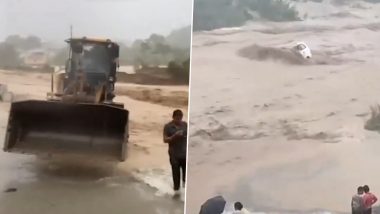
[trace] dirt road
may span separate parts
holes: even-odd
[[[378,133],[365,130],[364,125],[369,116],[370,106],[380,102],[380,75],[379,71],[380,35],[378,15],[379,5],[364,9],[348,9],[355,15],[339,16],[324,14],[302,22],[280,23],[252,23],[241,28],[218,30],[210,32],[196,33],[193,38],[192,78],[190,123],[189,160],[189,177],[187,201],[187,213],[191,214],[198,213],[200,205],[208,198],[221,193],[231,202],[240,200],[251,210],[272,213],[311,213],[322,210],[338,213],[350,213],[350,200],[359,185],[368,184],[376,194],[380,195],[380,173],[377,166],[380,161],[380,137]],[[314,57],[310,62],[304,62],[294,59],[287,50],[298,41],[305,41],[313,51]],[[310,3],[308,12],[317,13],[319,7],[321,13],[334,6],[316,7],[320,3]]]
[[[187,116],[187,106],[182,104],[161,103],[156,100],[146,100],[142,98],[138,99],[130,93],[128,98],[124,93],[120,93],[116,101],[125,103],[126,108],[130,111],[130,139],[129,156],[127,161],[116,165],[79,160],[41,160],[29,155],[22,155],[0,152],[0,213],[17,214],[26,213],[30,214],[49,213],[65,214],[70,213],[92,213],[96,214],[111,213],[151,213],[160,214],[164,213],[177,214],[183,214],[183,200],[173,200],[170,195],[172,190],[172,185],[166,145],[162,141],[162,127],[171,117],[171,113],[175,107],[181,107]],[[50,90],[50,75],[46,74],[4,71],[0,71],[0,82],[8,85],[8,89],[16,95],[16,99],[45,99],[46,92]],[[159,97],[161,93],[170,99],[172,94],[179,95],[187,96],[187,87],[183,86],[170,87],[162,86],[142,86],[127,84],[120,84],[116,86],[118,91],[125,92],[127,88],[139,93],[142,89],[148,93],[152,91]],[[0,103],[0,122],[1,132],[0,136],[3,140],[9,105],[4,103]]]

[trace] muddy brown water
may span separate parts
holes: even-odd
[[[249,209],[257,212],[274,213],[315,213],[319,210],[331,211],[326,213],[349,213],[351,197],[359,185],[368,184],[375,194],[380,195],[379,174],[376,164],[380,162],[380,133],[365,131],[364,126],[370,115],[370,106],[380,103],[379,92],[379,30],[368,30],[368,24],[377,25],[380,5],[376,4],[366,11],[353,11],[358,14],[367,14],[361,18],[340,18],[324,17],[297,22],[280,23],[256,22],[247,24],[239,29],[221,29],[210,32],[196,32],[193,37],[191,84],[191,111],[188,173],[189,177],[186,206],[187,213],[197,213],[201,204],[210,197],[221,194],[231,203],[239,200]],[[298,63],[288,51],[298,41],[305,41],[312,50],[313,59],[307,63]],[[315,3],[311,3],[312,8],[295,3],[307,12],[318,12]],[[320,5],[321,12],[328,10],[327,5]],[[265,29],[278,33],[270,33],[254,29]]]
[[[31,156],[6,153],[2,152],[0,155],[0,213],[17,214],[21,214],[26,213],[30,214],[51,213],[63,214],[70,213],[74,214],[78,213],[92,213],[96,214],[111,213],[152,213],[159,214],[163,213],[178,214],[183,213],[183,206],[182,202],[176,201],[169,197],[155,196],[155,190],[136,180],[132,175],[127,172],[118,171],[113,164],[89,163],[72,160],[61,160],[57,161],[41,160]]]
[[[173,199],[169,196],[156,196],[157,190],[138,180],[129,172],[118,168],[116,162],[108,162],[89,160],[77,159],[71,159],[73,157],[45,159],[31,155],[16,154],[10,153],[0,152],[0,213],[17,214],[21,214],[26,213],[31,214],[50,213],[63,214],[70,213],[74,214],[78,213],[92,213],[96,214],[111,213],[150,213],[159,214],[164,213],[175,214],[179,214],[183,213],[183,202]],[[1,124],[2,129],[0,135],[2,140],[4,136],[4,124]],[[2,111],[0,117],[3,123],[5,116]]]

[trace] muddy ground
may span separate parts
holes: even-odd
[[[89,160],[61,158],[41,159],[31,155],[13,154],[0,152],[0,213],[19,214],[60,213],[64,214],[87,213],[101,214],[106,213],[160,213],[183,214],[184,194],[181,199],[175,200],[171,199],[172,185],[166,145],[162,141],[162,126],[171,119],[171,114],[174,108],[181,108],[187,116],[187,86],[169,86],[137,85],[124,83],[116,86],[118,94],[116,101],[125,103],[125,107],[130,111],[130,142],[127,161],[118,164]],[[35,99],[45,99],[47,93],[50,89],[50,75],[45,73],[8,71],[0,70],[0,83],[8,85],[8,90],[13,92],[16,100]],[[0,116],[1,138],[3,138],[10,104],[0,102]],[[142,96],[141,94],[152,94],[156,96]]]
[[[304,9],[314,13],[321,12],[320,16],[315,15],[312,19],[299,22],[271,23],[251,23],[241,28],[227,29],[196,33],[193,37],[189,157],[189,178],[187,196],[187,214],[198,213],[201,204],[207,199],[217,194],[223,194],[229,202],[242,201],[250,210],[268,213],[314,213],[320,210],[335,213],[349,213],[351,196],[355,193],[357,186],[368,184],[376,195],[380,195],[380,172],[377,167],[380,162],[380,133],[364,130],[364,126],[370,115],[370,106],[380,102],[380,65],[379,61],[380,51],[380,26],[378,17],[379,5],[359,9],[342,8],[355,14],[355,16],[336,16],[326,13],[331,6],[324,6],[317,3],[309,3]],[[313,53],[313,59],[309,61],[298,60],[288,50],[298,41],[304,41],[309,45]]]

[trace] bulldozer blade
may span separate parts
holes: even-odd
[[[97,159],[118,160],[124,162],[128,137],[128,121],[129,113],[126,109],[106,104],[70,103],[66,103],[58,101],[44,101],[30,100],[12,103],[10,111],[4,148],[6,152],[22,153],[40,155],[91,155]]]

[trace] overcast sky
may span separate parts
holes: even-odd
[[[117,40],[131,41],[137,38],[145,38],[152,33],[168,34],[171,30],[191,24],[192,0],[0,0],[0,40],[11,34],[17,34],[26,35],[33,34],[41,37],[46,40],[55,41],[59,41],[69,37],[69,27],[71,23],[74,28],[74,36],[89,36],[105,37]]]

